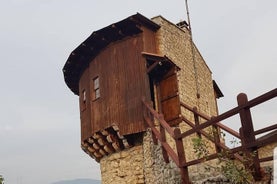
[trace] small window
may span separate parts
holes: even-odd
[[[84,111],[86,108],[86,102],[87,100],[86,91],[87,90],[83,89],[81,94],[80,95],[80,103],[81,111]]]
[[[82,95],[83,103],[86,103],[86,92],[87,91],[83,90]]]
[[[94,98],[95,100],[99,98],[100,98],[100,90],[99,77],[97,77],[93,79],[94,91]]]

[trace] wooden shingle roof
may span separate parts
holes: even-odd
[[[93,58],[95,58],[100,52],[103,49],[111,43],[122,39],[126,37],[131,36],[138,34],[142,32],[141,26],[144,26],[154,31],[159,30],[160,26],[149,19],[138,13],[123,20],[116,23],[110,25],[92,33],[87,39],[83,42],[74,50],[72,52],[68,58],[63,68],[64,79],[67,85],[71,90],[74,94],[78,95],[79,93],[78,83],[82,73],[89,65]]]

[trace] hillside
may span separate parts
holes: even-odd
[[[75,179],[73,180],[66,180],[58,181],[50,184],[101,184],[101,181],[100,180],[86,179]]]

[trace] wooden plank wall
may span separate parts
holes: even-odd
[[[144,46],[143,50],[144,52],[153,53],[159,54],[158,48],[156,44],[157,44],[156,41],[156,36],[155,32],[154,32],[149,29],[145,27],[140,28],[143,30],[143,48]]]
[[[88,130],[92,134],[95,132],[108,127],[114,124],[118,125],[120,133],[123,135],[140,132],[146,129],[143,118],[141,97],[145,95],[147,99],[150,99],[149,81],[146,69],[146,62],[141,53],[142,51],[155,52],[156,49],[154,33],[146,29],[143,33],[111,44],[103,50],[101,52],[89,65],[89,79],[82,77],[80,82],[80,86],[84,86],[86,82],[90,87],[90,106],[91,112],[90,116],[91,120],[91,125],[82,125],[82,137],[86,137]],[[94,101],[93,86],[93,80],[95,77],[99,77],[100,87],[100,98]],[[87,114],[83,114],[82,124],[87,124]],[[148,40],[150,40],[148,45]],[[145,46],[147,50],[144,49]]]
[[[80,90],[79,99],[80,112],[81,126],[81,139],[82,141],[89,137],[91,133],[91,123],[90,119],[91,115],[90,102],[90,85],[87,81],[91,80],[89,78],[89,69],[86,69],[80,79],[79,86],[79,92]],[[85,90],[86,92],[86,101],[84,104],[83,98],[83,94],[81,93]]]
[[[178,83],[177,78],[176,67],[172,65],[172,69],[160,80],[158,87],[160,92],[159,98],[160,96],[160,101],[162,108],[163,109],[161,109],[165,119],[170,125],[174,126],[176,122],[174,121],[176,120],[180,117],[181,113],[180,105],[180,101],[178,89]]]

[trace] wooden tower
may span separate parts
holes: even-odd
[[[162,114],[165,121],[172,127],[180,127],[183,131],[189,128],[182,124],[182,115],[188,113],[181,107],[183,103],[194,106],[210,116],[217,115],[216,99],[223,95],[212,78],[210,70],[195,46],[190,41],[190,35],[186,23],[176,25],[159,16],[149,19],[140,14],[135,14],[123,20],[110,25],[94,32],[70,54],[63,69],[65,81],[70,90],[79,97],[81,125],[81,141],[82,149],[94,159],[100,163],[103,183],[151,183],[159,181],[163,183],[175,181],[180,181],[180,175],[176,170],[177,166],[173,164],[169,166],[163,161],[160,147],[153,144],[145,119],[143,101],[151,105],[156,112]],[[187,153],[187,158],[194,156],[189,150],[193,148],[188,140],[183,142]],[[191,56],[193,48],[195,56]],[[154,126],[160,126],[156,121]]]

